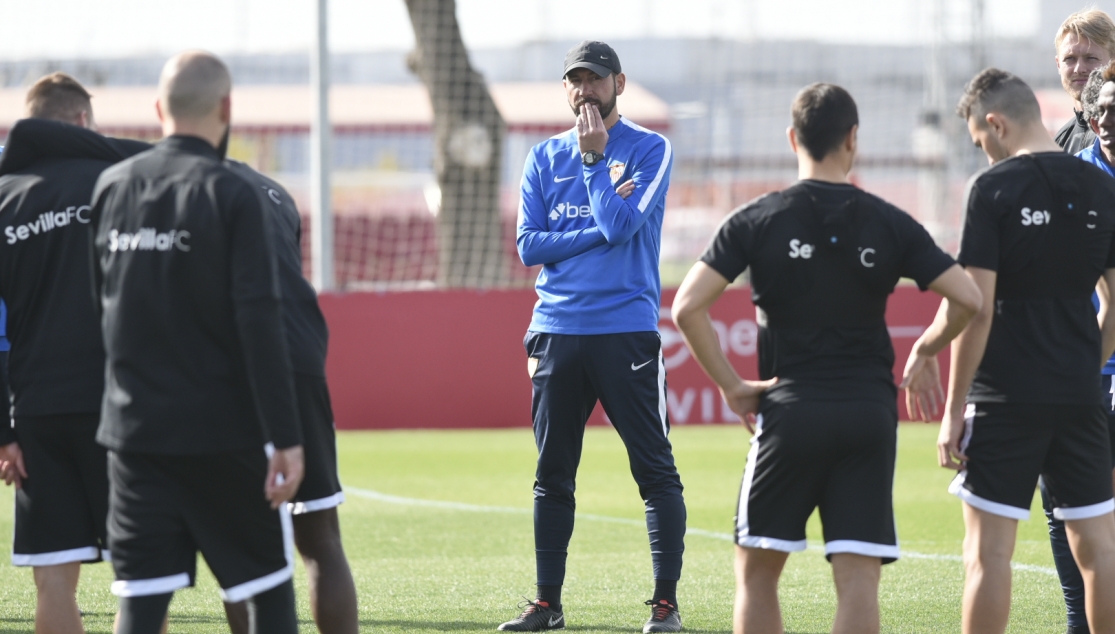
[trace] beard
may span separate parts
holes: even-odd
[[[613,94],[610,100],[605,103],[601,103],[598,99],[592,98],[582,98],[570,106],[575,116],[580,115],[580,107],[586,103],[595,105],[599,110],[602,120],[608,118],[615,108],[617,104],[616,85],[615,79],[613,74]]]
[[[229,125],[226,129],[219,144],[216,149],[219,156],[222,161],[226,158],[229,142],[231,126]]]

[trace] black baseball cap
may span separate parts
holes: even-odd
[[[605,77],[613,73],[618,74],[622,72],[620,62],[614,50],[607,43],[586,40],[578,44],[569,50],[565,58],[563,77],[575,68],[587,68],[601,77]]]

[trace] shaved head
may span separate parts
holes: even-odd
[[[227,66],[216,56],[204,51],[186,51],[170,59],[163,68],[159,84],[159,99],[165,115],[172,119],[182,121],[199,121],[212,115],[221,105],[222,101],[231,94],[231,77]]]

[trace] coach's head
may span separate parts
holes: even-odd
[[[29,90],[26,96],[24,115],[29,118],[48,119],[91,129],[95,128],[90,94],[75,78],[63,72],[55,72],[40,78]]]
[[[165,136],[182,135],[200,137],[218,149],[224,145],[229,128],[231,107],[230,99],[231,77],[227,67],[218,57],[203,51],[187,51],[172,58],[165,64],[160,79],[156,108]]]
[[[1040,108],[1034,93],[1026,83],[1011,73],[995,68],[989,68],[977,74],[967,85],[957,107],[957,114],[966,121],[973,144],[983,150],[991,164],[1013,156],[1036,139],[1043,137],[1047,141],[1049,136],[1042,123]]]
[[[1072,14],[1062,23],[1055,36],[1056,63],[1063,87],[1073,99],[1077,110],[1082,110],[1082,92],[1092,71],[1105,65],[1115,57],[1115,23],[1107,13],[1097,9],[1089,9]]]
[[[830,173],[839,180],[851,171],[857,149],[858,109],[851,95],[840,86],[824,83],[814,83],[800,90],[792,104],[792,126],[786,130],[791,147],[798,157],[799,175],[807,173],[812,174],[819,169]]]
[[[563,78],[563,84],[567,93],[568,102],[575,115],[581,114],[582,106],[586,104],[594,105],[598,110],[601,118],[608,127],[615,123],[619,116],[616,110],[617,97],[623,93],[625,85],[625,76],[622,72],[619,57],[608,44],[596,41],[583,41],[569,50],[565,59]]]

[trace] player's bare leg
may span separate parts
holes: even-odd
[[[37,600],[35,618],[35,634],[83,634],[84,630],[80,612],[76,600],[76,591],[80,574],[80,561],[52,566],[37,566],[32,569],[37,592]]]
[[[999,634],[1006,631],[1009,616],[1011,593],[1011,572],[1010,563],[1016,540],[1017,520],[988,513],[964,503],[963,508],[966,531],[963,547],[965,571],[965,582],[963,599],[962,630],[963,634]]]
[[[231,634],[249,634],[250,627],[248,609],[246,601],[242,601],[235,603],[223,602]]]
[[[1107,513],[1101,516],[1085,519],[1066,521],[1066,530],[1069,543],[1085,584],[1085,606],[1092,634],[1106,634],[1115,633],[1115,515]]]
[[[737,546],[735,563],[736,593],[733,624],[735,634],[783,634],[783,626],[777,591],[779,578],[789,553],[765,549],[747,548]]]
[[[847,553],[832,554],[831,561],[838,602],[832,634],[877,634],[880,629],[878,591],[881,573],[881,562],[879,558]]]
[[[295,542],[307,570],[310,600],[313,617],[321,634],[358,634],[357,596],[352,576],[343,548],[337,510],[331,508],[293,516]]]

